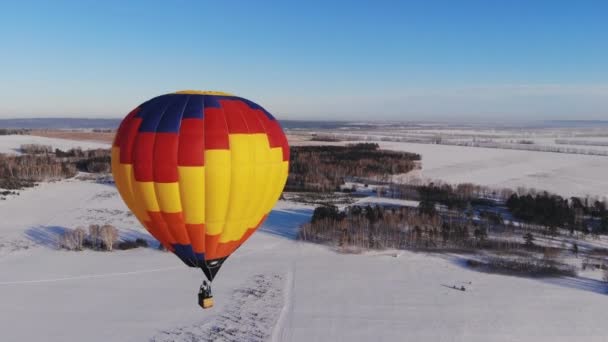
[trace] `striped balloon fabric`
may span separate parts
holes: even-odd
[[[225,93],[198,91],[181,91],[151,99],[134,109],[122,122],[117,132],[112,149],[112,171],[118,191],[129,208],[151,234],[189,266],[201,267],[211,281],[222,262],[242,244],[263,222],[280,196],[288,175],[289,147],[285,136],[277,120],[262,107],[248,100]]]

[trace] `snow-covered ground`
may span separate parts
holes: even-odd
[[[4,135],[0,137],[0,153],[11,154],[20,154],[19,147],[23,144],[31,144],[50,145],[53,149],[57,148],[65,151],[69,149],[79,147],[83,149],[109,148],[110,144],[101,142],[81,141],[67,139],[40,137],[41,136],[21,135]]]
[[[203,311],[196,305],[196,293],[202,279],[202,272],[184,266],[174,255],[151,248],[110,252],[69,252],[55,249],[57,238],[65,229],[97,223],[110,223],[118,228],[123,239],[143,238],[154,241],[128,212],[113,186],[76,180],[65,180],[26,189],[0,203],[0,341],[9,341],[424,341],[605,341],[608,332],[603,314],[608,306],[607,286],[588,272],[581,272],[578,278],[530,279],[483,273],[466,268],[460,256],[388,251],[356,255],[338,254],[330,248],[296,241],[298,227],[309,220],[314,207],[280,200],[261,229],[227,261],[214,282],[215,308]],[[423,157],[422,168],[409,175],[455,183],[469,182],[498,187],[532,187],[565,194],[608,196],[607,157],[424,144],[381,142],[383,148],[421,153]],[[73,147],[108,148],[109,144],[29,136],[0,136],[0,153],[17,153],[21,144],[38,143],[66,150]],[[358,200],[357,204],[377,203],[416,206],[415,202],[376,198],[370,185],[368,197]],[[452,285],[467,287],[465,292],[453,290]],[[301,144],[328,144],[301,140]]]
[[[603,283],[589,278],[568,278],[548,280],[530,279],[475,272],[464,267],[460,257],[406,252],[353,255],[339,254],[329,248],[295,241],[298,226],[308,221],[313,208],[280,200],[262,228],[226,262],[214,283],[215,308],[203,312],[196,304],[196,292],[202,278],[202,272],[183,266],[174,255],[150,248],[110,252],[69,252],[54,249],[54,241],[63,228],[99,222],[108,222],[117,226],[125,237],[148,236],[128,214],[113,186],[69,180],[25,190],[20,195],[0,203],[0,312],[0,328],[2,341],[267,341],[605,341],[608,331],[604,318],[608,300]],[[450,289],[454,285],[467,287],[465,292]]]
[[[395,142],[378,142],[382,148],[418,153],[422,155],[422,169],[413,171],[402,179],[410,180],[421,178],[427,180],[439,180],[451,183],[471,183],[502,188],[526,187],[549,191],[564,196],[587,196],[608,197],[608,180],[605,176],[608,165],[608,157],[587,155],[473,147]],[[76,147],[85,149],[96,148],[110,148],[109,144],[95,142],[22,135],[0,136],[0,153],[18,153],[20,144],[42,144],[65,150]],[[294,145],[326,145],[345,144],[350,142],[331,143],[305,140],[302,136],[289,135],[290,143]],[[532,139],[546,146],[554,146],[554,138],[535,137]],[[606,141],[607,138],[584,137],[575,139]]]
[[[390,142],[379,143],[382,148],[414,152],[422,155],[422,174],[424,178],[437,179],[452,183],[471,183],[490,186],[509,188],[525,187],[548,191],[566,196],[608,196],[608,180],[605,175],[608,168],[608,157],[558,153],[481,148],[443,145]]]
[[[428,181],[441,181],[454,184],[469,183],[499,188],[514,188],[523,187],[552,192],[566,197],[573,196],[593,196],[601,198],[608,198],[608,179],[605,174],[608,169],[608,157],[587,155],[488,148],[446,145],[379,141],[380,148],[417,153],[422,156],[421,169],[413,171],[406,175],[395,177],[395,181],[414,181],[418,179]],[[305,140],[295,140],[296,145],[342,145],[355,142],[345,142],[331,143]]]

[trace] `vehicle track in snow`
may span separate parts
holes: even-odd
[[[0,286],[9,285],[17,285],[36,284],[58,282],[64,281],[79,280],[113,277],[142,274],[146,273],[163,272],[172,270],[183,269],[184,267],[180,265],[180,266],[153,269],[133,271],[121,272],[108,273],[102,274],[94,274],[66,277],[57,278],[39,279],[30,280],[10,281],[0,282]]]
[[[284,276],[276,274],[265,275],[259,274],[254,276],[244,284],[234,291],[228,305],[225,309],[209,319],[195,325],[174,328],[162,331],[150,340],[154,342],[185,341],[201,341],[205,342],[230,341],[238,342],[242,341],[257,342],[267,341],[271,336],[274,325],[275,327],[276,318],[284,307],[283,302],[283,290]]]
[[[289,331],[285,326],[287,320],[291,318],[293,308],[292,304],[293,298],[294,276],[294,271],[293,267],[287,272],[287,278],[285,282],[283,294],[283,306],[279,314],[279,316],[275,324],[271,338],[271,341],[275,342],[286,341],[287,339],[287,332]]]

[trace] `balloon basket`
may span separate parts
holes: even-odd
[[[203,298],[203,299],[199,301],[199,305],[204,309],[208,309],[214,306],[214,301],[213,297],[209,297],[207,298]]]

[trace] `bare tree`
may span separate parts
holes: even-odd
[[[114,226],[106,224],[100,228],[100,238],[103,245],[107,251],[112,251],[114,243],[118,240],[118,231]]]
[[[89,224],[89,233],[88,238],[93,248],[98,249],[101,247],[102,240],[101,237],[101,228],[99,225],[95,224],[91,224],[90,226]]]
[[[66,230],[61,237],[60,242],[60,247],[70,250],[75,250],[79,251],[83,249],[83,244],[86,234],[85,230],[80,227],[73,230]]]

